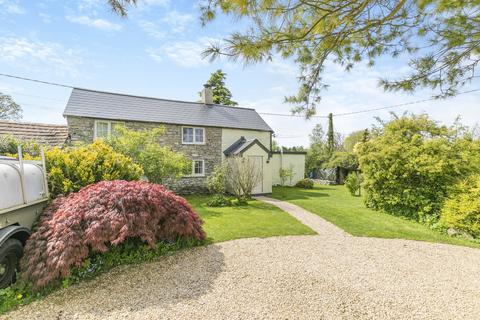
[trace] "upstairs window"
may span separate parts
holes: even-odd
[[[183,127],[182,130],[182,143],[185,144],[204,144],[205,142],[205,132],[204,128],[188,127]]]
[[[97,138],[104,139],[116,134],[116,128],[125,124],[121,122],[116,122],[100,120],[96,120],[95,122],[94,129],[94,138],[97,139]]]

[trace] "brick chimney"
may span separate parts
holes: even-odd
[[[206,105],[212,105],[213,103],[213,93],[210,85],[209,84],[205,84],[203,89],[202,92],[202,102]]]

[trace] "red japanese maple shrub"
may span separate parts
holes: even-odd
[[[21,279],[32,283],[35,288],[39,288],[69,275],[72,268],[80,266],[92,252],[107,252],[109,244],[116,245],[129,238],[139,238],[153,248],[158,240],[173,241],[178,239],[203,240],[206,236],[201,227],[203,222],[184,198],[176,195],[161,185],[140,181],[130,182],[118,180],[100,182],[86,187],[65,197],[57,198],[44,212],[35,231],[27,242],[21,264]]]

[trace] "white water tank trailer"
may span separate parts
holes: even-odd
[[[21,146],[18,149],[18,159],[11,158],[0,156],[0,288],[5,288],[15,281],[15,273],[18,268],[18,262],[23,252],[23,248],[31,232],[31,228],[44,208],[49,198],[45,160],[43,149],[41,151],[41,155],[42,161],[23,161]]]

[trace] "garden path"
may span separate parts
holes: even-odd
[[[279,208],[288,213],[307,226],[318,233],[318,235],[322,237],[337,238],[352,237],[344,231],[333,224],[314,214],[294,204],[284,201],[264,196],[255,196],[256,199],[278,207]]]

